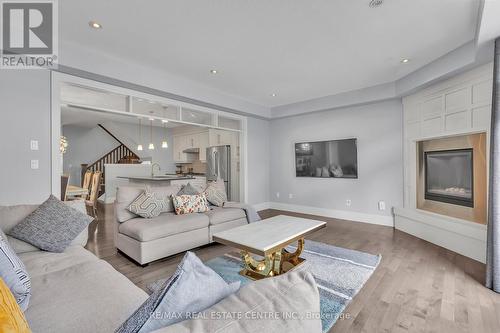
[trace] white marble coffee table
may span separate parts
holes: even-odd
[[[220,232],[213,235],[213,240],[219,243],[240,249],[245,268],[239,273],[253,279],[258,279],[281,274],[293,268],[302,263],[304,259],[300,257],[304,244],[304,236],[326,226],[326,222],[282,215],[279,215],[268,219]],[[296,241],[298,242],[297,250],[292,253],[285,250],[285,247]],[[253,258],[251,254],[261,255],[263,258],[258,260]]]

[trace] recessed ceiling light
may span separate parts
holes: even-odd
[[[95,21],[90,21],[89,24],[89,26],[95,29],[101,29],[102,27],[103,26],[99,23]]]
[[[381,6],[383,4],[383,0],[371,0],[369,4],[369,7],[374,8]]]
[[[209,73],[213,74],[217,74],[219,72],[215,69],[213,69],[209,71],[211,72]]]
[[[405,64],[411,61],[410,60],[410,59],[405,58],[401,60],[401,63]]]
[[[276,93],[272,93],[271,95],[272,97],[276,97],[278,95]]]

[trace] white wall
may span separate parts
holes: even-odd
[[[385,224],[392,224],[391,207],[400,206],[403,201],[403,165],[402,142],[402,105],[400,99],[354,107],[350,107],[281,119],[271,120],[270,131],[271,152],[270,163],[271,201],[279,204],[271,207],[287,209],[292,208],[301,209],[305,206],[320,208],[309,212],[318,212],[324,215],[347,218],[355,220]],[[343,179],[299,178],[295,177],[294,142],[339,139],[344,138],[358,138],[358,179]],[[385,211],[378,211],[378,203],[381,199],[388,205]],[[346,199],[351,199],[351,207],[346,207]],[[281,197],[275,196],[278,191]]]
[[[247,121],[247,130],[248,134],[247,139],[248,179],[248,203],[253,204],[264,203],[269,201],[270,185],[270,173],[269,169],[270,163],[270,122],[268,121],[249,117]]]
[[[45,70],[0,70],[0,154],[2,161],[0,176],[0,205],[7,205],[25,203],[40,203],[46,199],[51,192],[50,125],[50,72]],[[30,151],[30,139],[39,140],[39,151]],[[30,169],[30,160],[39,160],[39,170]]]
[[[83,163],[91,164],[120,144],[100,128],[98,127],[91,128],[72,125],[65,125],[63,128],[63,134],[67,137],[69,145],[67,152],[63,157],[64,161],[63,167],[64,173],[70,173],[70,184],[79,185],[81,181],[81,169],[80,165]],[[139,156],[144,159],[152,159],[153,162],[160,164],[163,173],[170,172],[175,172],[175,164],[173,160],[172,145],[172,137],[167,129],[167,140],[170,144],[169,148],[165,149],[161,148],[161,142],[165,136],[163,128],[159,127],[153,127],[153,142],[155,145],[155,150],[148,150],[147,148],[149,141],[149,128],[143,126],[143,144],[144,150],[140,152],[136,150],[138,142],[138,127],[132,124],[124,123],[115,122],[102,124],[112,133]]]

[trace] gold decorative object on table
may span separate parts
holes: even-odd
[[[214,241],[237,248],[241,250],[241,257],[245,267],[240,274],[254,280],[270,277],[282,274],[293,269],[305,261],[300,255],[303,251],[305,241],[303,236],[326,226],[325,222],[288,216],[280,215],[271,218],[217,233],[213,237]],[[297,241],[297,249],[293,252],[288,252],[285,248]],[[257,255],[261,257],[257,259],[252,256]]]
[[[243,275],[255,280],[278,275],[285,273],[299,265],[306,260],[300,257],[300,255],[303,251],[304,239],[302,238],[298,240],[298,245],[296,251],[292,253],[289,252],[284,248],[266,256],[261,260],[255,260],[248,251],[241,251],[242,260],[245,264],[245,268],[239,273]]]

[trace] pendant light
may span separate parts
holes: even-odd
[[[150,142],[148,148],[150,150],[154,150],[155,148],[153,142],[153,120],[154,119],[150,118]]]
[[[139,140],[138,140],[139,142],[137,148],[138,151],[142,151],[143,149],[143,147],[141,143],[142,139],[142,120],[143,119],[139,118]]]
[[[165,136],[163,142],[162,140],[162,144],[161,147],[166,149],[167,147],[168,149],[167,135],[166,126],[166,122],[167,124],[168,120],[162,120],[163,125],[164,129],[164,134]]]

